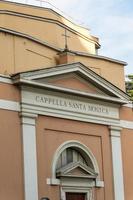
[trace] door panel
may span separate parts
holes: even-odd
[[[87,196],[83,193],[66,193],[66,200],[85,200],[85,196]]]

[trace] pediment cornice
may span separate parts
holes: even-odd
[[[74,64],[60,65],[55,67],[44,69],[36,70],[27,72],[23,72],[18,74],[13,75],[12,77],[14,84],[29,85],[29,86],[38,87],[42,88],[56,91],[74,95],[81,96],[93,99],[105,101],[120,104],[124,104],[128,103],[130,99],[128,95],[123,91],[112,84],[91,70],[82,64],[80,63],[72,63]],[[43,83],[41,83],[37,80],[42,79],[44,79],[51,78],[51,79],[56,76],[68,74],[69,73],[75,73],[81,77],[85,80],[90,82],[103,92],[108,94],[108,96],[107,96],[100,94],[92,94],[87,92],[81,91],[76,90],[59,86],[57,86],[51,83],[47,83],[47,81]]]
[[[76,162],[74,163],[70,163],[63,167],[57,170],[56,175],[57,173],[57,177],[71,177],[86,178],[95,178],[99,175],[96,173],[95,173],[93,169],[92,169],[88,166],[80,162]]]

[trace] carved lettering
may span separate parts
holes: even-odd
[[[62,109],[71,110],[71,109],[75,111],[84,113],[85,112],[90,113],[88,112],[99,113],[99,114],[102,113],[108,115],[109,113],[109,108],[104,106],[91,104],[87,103],[77,102],[79,101],[65,99],[56,97],[50,97],[38,95],[38,96],[35,97],[36,102],[43,104],[45,105],[43,106],[48,106],[48,105],[52,107],[53,105],[53,107],[57,106],[57,108]]]

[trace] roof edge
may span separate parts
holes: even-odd
[[[0,27],[0,31],[3,32],[10,33],[8,34],[13,34],[20,37],[26,38],[33,41],[45,46],[47,46],[47,47],[55,50],[59,52],[61,52],[65,50],[60,48],[59,48],[46,42],[40,41],[40,40],[26,34],[20,33],[22,32],[18,32],[8,29],[6,29],[2,27]],[[127,64],[126,62],[115,59],[109,57],[98,55],[91,54],[87,53],[74,51],[70,51],[70,52],[80,56],[90,57],[98,59],[110,61],[111,62],[120,64],[126,66]]]

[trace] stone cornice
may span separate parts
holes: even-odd
[[[36,16],[27,14],[21,13],[16,12],[7,10],[0,10],[0,14],[4,14],[16,16],[21,17],[27,18],[35,20],[47,22],[49,23],[53,23],[58,25],[69,30],[71,32],[76,33],[74,34],[78,35],[86,40],[96,44],[98,48],[99,46],[100,48],[100,44],[97,41],[95,37],[92,36],[88,37],[85,35],[84,35],[78,31],[77,31],[74,29],[73,29],[65,24],[57,20],[43,17]]]
[[[54,91],[58,92],[65,93],[78,96],[84,97],[97,100],[101,100],[105,102],[107,102],[119,104],[123,104],[127,103],[127,101],[123,99],[124,100],[113,97],[109,97],[95,94],[92,94],[76,90],[66,88],[53,85],[45,83],[37,83],[39,82],[23,79],[19,79],[19,81],[15,82],[15,84],[31,86],[39,88],[41,88]]]
[[[40,40],[27,34],[26,34],[16,31],[9,29],[5,29],[7,28],[0,27],[0,32],[3,32],[15,35],[16,36],[17,36],[31,40],[42,45],[47,46],[47,47],[57,51],[60,52],[64,51],[63,50],[63,49],[57,47],[51,44]]]
[[[116,99],[116,103],[118,101],[128,103],[129,101],[129,97],[126,93],[115,86],[108,81],[103,78],[82,64],[80,63],[73,63],[71,64],[67,64],[45,69],[37,70],[21,73],[14,75],[13,76],[14,83],[18,83],[19,85],[20,81],[21,81],[26,84],[26,83],[30,85],[32,84],[37,86],[37,84],[39,84],[38,86],[43,87],[56,88],[60,88],[60,91],[71,91],[70,89],[59,87],[52,85],[48,84],[37,83],[37,79],[44,79],[47,77],[52,77],[64,74],[71,73],[76,73],[83,77],[85,80],[90,81],[99,88],[106,93],[109,94],[109,98],[113,101],[113,99]],[[78,93],[82,93],[83,92],[75,91],[77,90],[72,90],[74,94]]]
[[[49,48],[50,48],[57,51],[58,52],[63,52],[64,50],[64,49],[57,47],[49,43],[38,39],[27,34],[25,34],[21,32],[16,31],[2,27],[0,27],[0,32],[4,32],[15,35],[21,37],[26,38],[33,41],[48,47]],[[87,57],[98,59],[108,61],[115,63],[117,63],[121,65],[126,66],[127,64],[126,62],[115,59],[100,55],[96,55],[82,52],[75,51],[71,51],[70,49],[70,53],[74,53],[76,55]]]

